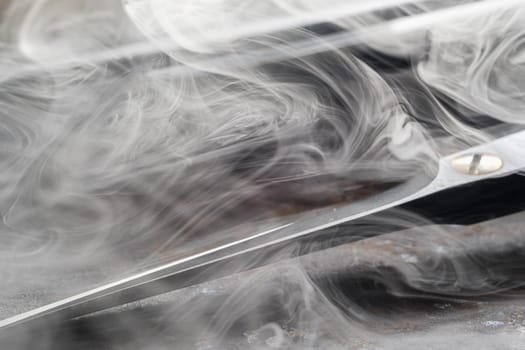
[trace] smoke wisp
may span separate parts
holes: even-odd
[[[520,1],[500,0],[395,1],[219,0],[18,0],[2,2],[0,29],[0,270],[0,315],[5,318],[156,264],[242,238],[315,210],[370,198],[416,177],[434,175],[438,158],[452,150],[492,139],[495,128],[524,124],[525,8]],[[188,304],[155,309],[154,321],[177,326],[176,336],[158,338],[146,336],[147,344],[133,336],[129,348],[168,349],[184,343],[187,348],[216,349],[234,347],[238,329],[253,349],[365,349],[369,340],[377,338],[377,349],[400,349],[401,339],[389,345],[386,335],[371,330],[367,325],[383,317],[338,294],[341,287],[331,283],[320,285],[302,261],[296,258],[229,283],[227,294],[184,301]],[[482,277],[486,263],[456,254],[442,266],[417,265],[419,257],[407,253],[404,244],[412,245],[411,234],[390,242],[400,261],[392,267],[406,285],[419,292],[453,298],[470,297],[501,291]],[[382,234],[378,226],[391,225],[399,229],[424,225],[414,236],[427,235],[450,244],[456,238],[414,213],[399,211],[396,217],[374,217],[366,236],[361,226],[344,233],[357,238]],[[142,318],[126,312],[108,318],[140,333]],[[281,252],[283,259],[315,249],[303,242]],[[350,258],[367,260],[372,267],[377,261],[361,252],[358,243]],[[41,349],[54,348],[53,330],[40,342]],[[387,283],[387,294],[398,295],[408,292]],[[359,296],[368,286],[352,285]],[[266,258],[254,255],[246,265]],[[267,310],[279,309],[278,318]],[[287,327],[275,320],[289,320]]]

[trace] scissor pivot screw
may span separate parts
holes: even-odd
[[[451,166],[454,170],[464,174],[473,175],[485,175],[493,173],[501,169],[503,165],[503,162],[501,158],[497,156],[489,154],[474,153],[460,156],[456,158],[451,161]]]

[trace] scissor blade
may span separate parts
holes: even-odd
[[[48,317],[62,319],[72,318],[169,291],[257,266],[257,264],[245,264],[246,260],[254,256],[255,252],[270,254],[294,239],[385,210],[446,189],[490,178],[511,174],[525,169],[525,131],[520,131],[481,145],[473,147],[440,159],[437,176],[433,179],[427,176],[418,177],[406,183],[385,192],[345,206],[329,208],[305,215],[290,223],[193,255],[99,287],[18,315],[0,321],[0,328],[8,328],[29,323],[43,321]],[[452,166],[456,160],[471,159],[478,162],[488,155],[500,160],[501,164],[492,170],[479,173],[470,168],[465,171],[460,171]],[[207,272],[213,267],[213,275]],[[258,265],[265,262],[258,260]]]

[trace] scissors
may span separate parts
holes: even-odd
[[[191,255],[69,297],[0,321],[0,332],[16,328],[20,326],[24,328],[51,319],[70,319],[188,286],[235,273],[256,266],[243,264],[247,258],[256,254],[270,254],[286,244],[320,231],[398,206],[447,189],[487,179],[513,174],[525,169],[525,130],[520,130],[491,141],[439,158],[436,176],[422,175],[381,193],[359,201],[341,206],[322,209],[313,215],[307,213],[297,217],[291,222]],[[264,264],[263,258],[258,266]]]

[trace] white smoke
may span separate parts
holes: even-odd
[[[122,0],[17,0],[3,3],[0,27],[0,144],[1,274],[5,283],[0,293],[3,318],[161,261],[227,242],[288,215],[360,199],[424,173],[432,173],[441,150],[435,146],[448,136],[453,146],[486,141],[491,134],[472,125],[481,114],[498,121],[522,124],[524,53],[523,7],[516,1],[338,1],[277,0],[255,1],[219,0]],[[334,331],[334,349],[357,333],[372,337],[356,319],[347,317],[309,278],[301,268],[295,266],[280,278],[270,275],[260,288],[242,282],[234,297],[220,308],[214,320],[214,339],[228,340],[228,331],[254,301],[278,294],[279,304],[298,317],[307,315],[309,327]],[[360,56],[364,48],[407,59],[415,69],[392,73],[379,70]],[[270,333],[274,347],[293,348],[278,326],[268,320],[257,332]],[[444,106],[443,95],[454,100],[467,112],[464,116]],[[20,306],[19,295],[35,292],[34,302]],[[190,328],[210,326],[204,318],[194,318]],[[321,34],[315,24],[334,29],[334,33]],[[401,228],[421,219],[409,215]],[[303,346],[314,348],[320,336]],[[181,319],[167,311],[162,317]]]

